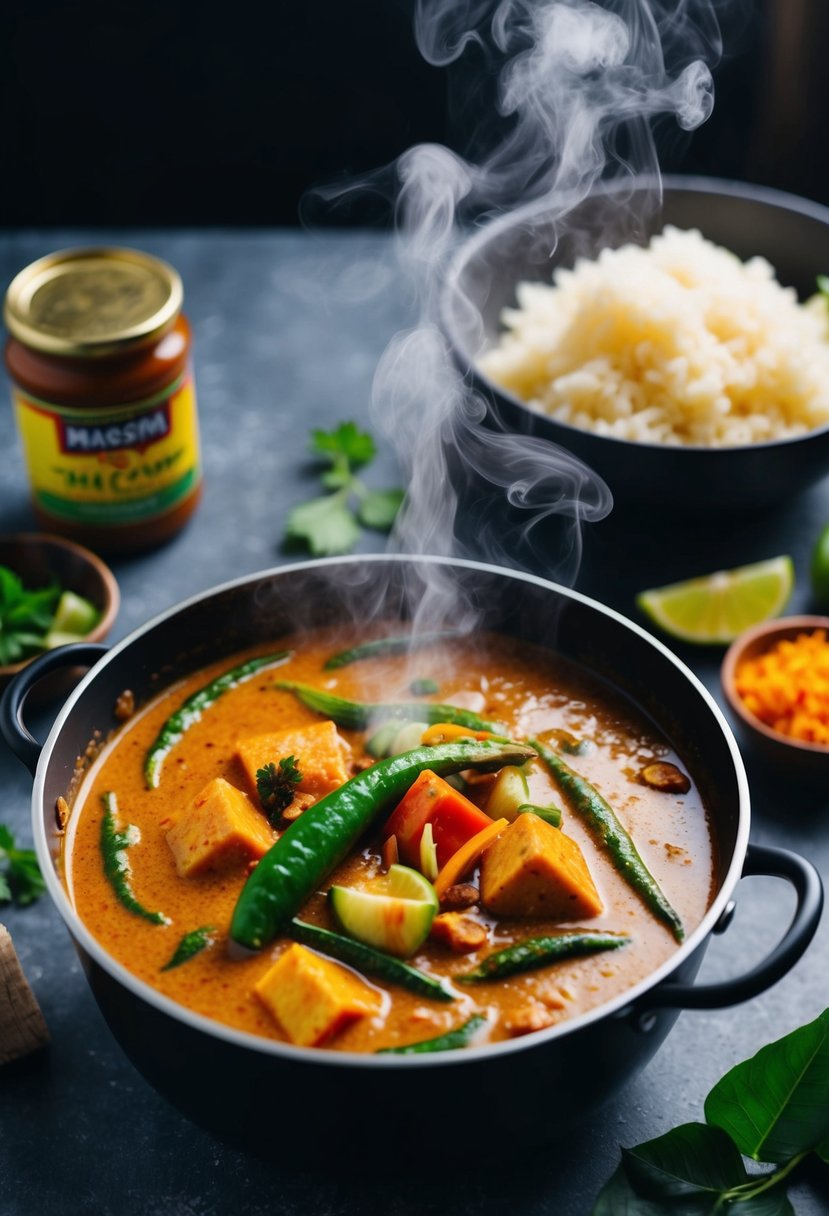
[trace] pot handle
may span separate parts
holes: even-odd
[[[657,1008],[713,1009],[726,1007],[757,996],[783,977],[802,956],[816,932],[823,906],[823,888],[820,876],[814,866],[800,855],[780,848],[749,844],[742,874],[743,878],[759,875],[785,878],[795,889],[797,904],[793,918],[782,938],[767,957],[753,969],[734,979],[712,984],[698,985],[666,982],[655,989],[645,998],[636,1011],[643,1029],[650,1012]]]
[[[27,664],[13,679],[4,692],[0,701],[0,733],[12,751],[34,776],[43,745],[36,740],[23,722],[22,714],[26,699],[33,687],[45,676],[51,672],[64,667],[91,667],[109,650],[106,646],[89,643],[73,643],[47,652]]]

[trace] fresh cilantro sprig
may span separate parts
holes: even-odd
[[[684,1124],[659,1137],[622,1152],[622,1162],[596,1201],[592,1216],[709,1216],[794,1216],[794,1209],[786,1193],[787,1179],[803,1160],[813,1155],[829,1163],[829,1008],[815,1020],[760,1050],[754,1057],[735,1066],[710,1090],[704,1108],[706,1122]],[[744,1157],[768,1165],[763,1171],[747,1170]]]
[[[37,590],[27,590],[18,575],[7,567],[0,565],[0,664],[4,665],[17,662],[43,649],[45,636],[53,621],[55,608],[61,593],[60,587],[56,584]]]
[[[342,422],[330,432],[318,429],[312,431],[311,450],[330,465],[322,474],[323,485],[332,493],[309,500],[293,509],[288,518],[285,533],[287,539],[304,542],[316,557],[349,552],[360,538],[361,526],[380,531],[390,531],[403,498],[401,489],[369,490],[356,475],[356,471],[369,465],[376,456],[376,445],[371,435],[362,431],[352,422]]]
[[[7,826],[0,824],[0,903],[6,903],[14,899],[19,905],[23,906],[33,903],[45,891],[45,885],[34,851],[17,847],[13,833]]]
[[[295,757],[292,755],[279,760],[278,765],[272,762],[257,770],[256,777],[257,791],[261,805],[271,823],[275,823],[293,801],[296,792],[294,787],[301,782],[302,776]]]

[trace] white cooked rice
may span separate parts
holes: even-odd
[[[517,289],[518,308],[504,310],[501,343],[481,356],[483,373],[535,409],[559,421],[602,435],[633,441],[675,445],[736,446],[796,436],[829,422],[829,310],[823,296],[800,306],[793,289],[780,286],[769,262],[757,256],[745,263],[697,232],[668,227],[645,248],[631,245],[602,251],[596,260],[579,259],[572,270],[557,269],[551,285],[523,282]]]

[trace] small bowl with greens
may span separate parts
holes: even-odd
[[[97,641],[106,636],[117,614],[120,596],[117,583],[111,571],[94,553],[71,541],[54,536],[36,533],[0,535],[0,688],[29,661],[46,650],[82,640]]]

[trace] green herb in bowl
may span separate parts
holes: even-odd
[[[45,587],[33,588],[26,586],[20,576],[7,566],[0,565],[0,666],[23,661],[46,649],[81,640],[98,624],[101,614],[90,601],[54,582]]]

